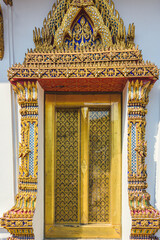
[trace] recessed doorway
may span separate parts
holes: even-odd
[[[46,94],[45,97],[45,238],[104,238],[108,239],[121,237],[121,94]]]

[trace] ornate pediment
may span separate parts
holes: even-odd
[[[134,44],[134,40],[135,30],[134,24],[130,25],[129,26],[127,35],[126,32],[123,21],[120,16],[117,10],[115,10],[114,4],[112,1],[102,0],[75,0],[70,2],[69,0],[64,0],[57,3],[56,7],[54,3],[51,11],[49,13],[47,19],[44,20],[42,30],[36,28],[33,32],[35,47],[35,52],[46,51],[53,51],[56,49],[62,49],[64,50],[71,49],[75,50],[95,48],[103,48],[107,49],[111,47],[117,48],[122,47],[123,49],[128,48],[133,48]]]
[[[127,80],[148,79],[152,81],[158,80],[159,72],[157,68],[154,64],[143,61],[141,51],[135,46],[134,41],[135,28],[133,24],[129,26],[127,35],[123,21],[114,6],[112,0],[62,0],[57,2],[57,6],[53,3],[52,11],[49,12],[48,17],[44,19],[42,30],[36,28],[33,32],[35,48],[27,53],[23,64],[14,65],[8,72],[9,80],[13,82],[19,79],[27,79],[38,80],[43,87],[48,91],[69,91],[71,84],[73,88],[75,83],[70,84],[65,79],[79,79],[81,87],[77,86],[77,81],[73,91],[88,91],[88,88],[95,92],[91,79],[101,79],[101,81],[98,80],[99,91],[122,91]],[[105,79],[105,87],[102,83],[102,79]],[[82,78],[84,81],[84,85],[82,88]],[[112,78],[109,85],[107,81]],[[89,83],[85,84],[86,78]],[[63,78],[64,82],[60,83]],[[58,79],[57,83],[54,79]]]
[[[75,50],[77,49],[90,48],[94,45],[95,46],[101,46],[108,47],[112,46],[112,39],[109,27],[104,24],[102,16],[100,14],[94,6],[77,7],[71,6],[69,10],[64,17],[64,18],[61,25],[58,29],[55,34],[54,43],[54,47],[58,48],[57,49],[61,48],[65,49],[68,48],[68,49],[72,48]]]

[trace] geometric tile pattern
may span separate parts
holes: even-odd
[[[132,124],[131,131],[131,168],[133,173],[136,173],[137,169],[137,165],[136,154],[135,147],[136,149],[136,124]]]
[[[29,142],[30,146],[29,144],[30,148],[29,159],[29,176],[30,174],[33,178],[34,174],[34,152],[35,148],[34,144],[35,145],[34,141],[35,137],[34,135],[35,131],[34,125],[36,124],[34,123],[29,123],[30,129]]]
[[[78,126],[78,110],[73,108],[60,109],[58,108],[56,114],[56,167],[55,175],[56,173],[55,186],[55,223],[78,223],[79,221],[79,188],[79,165],[78,157],[79,159],[78,142],[79,137]]]
[[[89,223],[109,223],[109,183],[110,161],[110,109],[93,109],[89,111]]]

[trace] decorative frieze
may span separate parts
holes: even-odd
[[[159,76],[159,72],[156,66],[149,62],[143,62],[140,50],[134,48],[129,50],[115,49],[107,50],[103,49],[90,51],[61,53],[56,52],[48,53],[34,53],[30,52],[26,54],[24,64],[15,64],[8,72],[8,77],[10,81],[11,81],[29,78],[35,80],[43,79],[45,80],[50,79],[50,80],[59,78],[62,79],[68,78],[71,79],[78,79],[82,78],[93,79],[115,78],[118,80],[123,80],[126,78],[131,79],[148,78],[156,80]]]

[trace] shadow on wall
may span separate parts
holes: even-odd
[[[147,108],[148,112],[146,116],[146,123],[147,121],[146,130],[147,150],[146,165],[147,163],[147,173],[148,175],[147,180],[148,186],[147,190],[151,196],[151,201],[150,201],[153,206],[155,206],[156,200],[156,169],[157,161],[160,160],[158,156],[159,155],[155,153],[158,151],[158,146],[156,142],[158,132],[159,112],[159,97],[160,83],[157,81],[154,86],[150,93],[149,98],[149,102]]]

